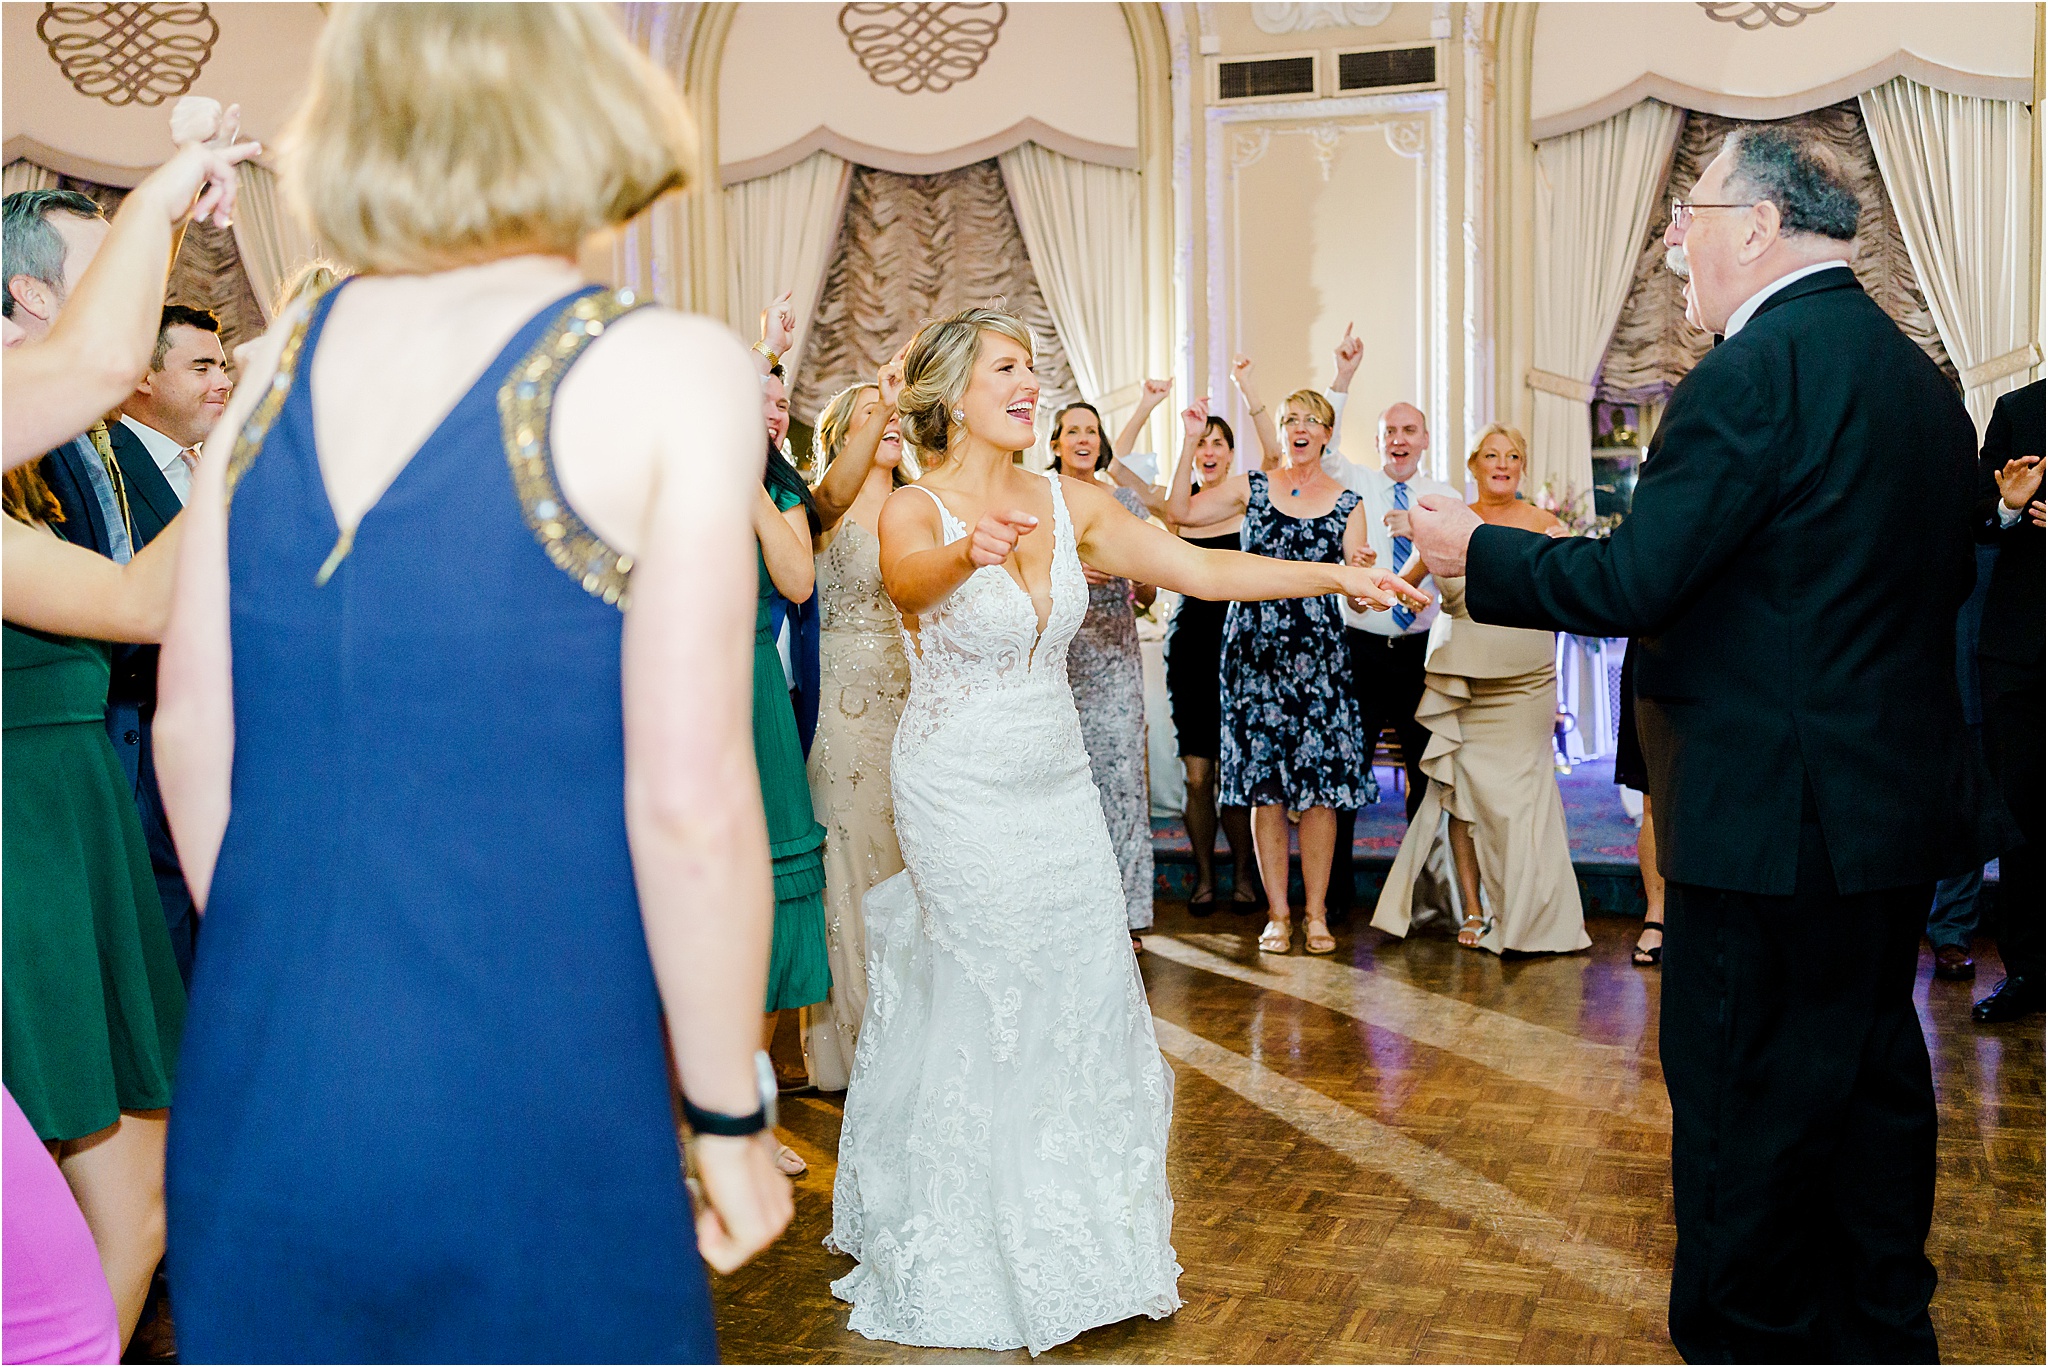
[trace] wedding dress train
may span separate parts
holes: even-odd
[[[1180,1307],[1165,1166],[1173,1079],[1160,1054],[1126,930],[1126,900],[1067,682],[1066,653],[1089,598],[1058,476],[1053,476],[1051,610],[1041,631],[1034,602],[1002,565],[977,570],[905,640],[913,682],[892,752],[892,787],[905,869],[867,894],[869,996],[846,1102],[829,1246],[859,1261],[831,1290],[853,1306],[849,1327],[869,1337],[918,1346],[1045,1350],[1092,1328],[1141,1314],[1162,1319]],[[939,503],[949,542],[968,531]]]

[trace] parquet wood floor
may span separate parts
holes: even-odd
[[[1627,962],[1636,923],[1608,917],[1588,922],[1594,948],[1582,955],[1504,962],[1432,938],[1401,944],[1367,928],[1342,929],[1332,958],[1259,956],[1254,918],[1190,918],[1178,903],[1163,903],[1143,969],[1160,1040],[1177,1078],[1170,1167],[1184,1308],[1171,1319],[1106,1326],[1045,1355],[1048,1360],[1116,1362],[1676,1362],[1664,1326],[1673,1233],[1668,1170],[1669,1112],[1656,1055],[1657,975]],[[1946,1362],[2037,1361],[2044,1356],[2043,1034],[2041,1020],[1984,1029],[1968,1022],[1969,1001],[2000,976],[1994,951],[1982,943],[1977,985],[1934,982],[1924,955],[1918,994],[1941,1106],[1938,1208],[1929,1251],[1942,1279],[1932,1311]],[[851,1263],[824,1250],[840,1114],[837,1098],[804,1097],[785,1105],[786,1136],[810,1163],[789,1233],[750,1267],[714,1282],[722,1347],[727,1362],[1027,1361],[1027,1356],[910,1349],[853,1335],[826,1285]]]

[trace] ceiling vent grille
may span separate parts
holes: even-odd
[[[1336,55],[1336,88],[1338,93],[1383,92],[1440,88],[1441,53],[1437,44],[1427,44],[1339,51]]]
[[[1219,103],[1236,103],[1269,100],[1312,98],[1318,95],[1318,61],[1315,53],[1269,55],[1252,58],[1218,60],[1213,63],[1214,99]]]

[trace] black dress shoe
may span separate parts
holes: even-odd
[[[2001,1023],[2043,1013],[2044,995],[2041,987],[2020,978],[2007,976],[1991,994],[1975,1003],[1972,1009],[1972,1019],[1979,1023]]]
[[[1940,980],[1963,981],[1973,979],[1975,971],[1974,961],[1965,947],[1960,945],[1945,945],[1935,948],[1933,975]]]

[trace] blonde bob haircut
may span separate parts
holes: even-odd
[[[1496,422],[1483,429],[1474,442],[1466,462],[1469,471],[1485,445],[1494,436],[1504,437],[1515,454],[1521,458],[1525,473],[1529,462],[1529,451],[1526,439],[1519,429],[1509,425]]]
[[[432,272],[523,251],[574,256],[587,234],[630,218],[662,193],[684,186],[694,135],[675,86],[637,51],[601,5],[570,3],[360,3],[337,5],[317,48],[311,87],[285,134],[280,167],[286,198],[335,258],[354,270],[384,273]]]
[[[1283,402],[1283,410],[1289,406],[1293,406],[1325,427],[1334,430],[1336,417],[1334,408],[1324,394],[1314,388],[1303,388],[1289,394]]]
[[[839,391],[820,413],[813,431],[812,462],[819,479],[838,455],[851,431],[860,396],[865,391],[878,392],[878,385],[871,382],[858,382]],[[906,449],[893,472],[893,483],[898,486],[915,481],[918,476],[917,467]]]
[[[1014,315],[991,308],[970,308],[924,325],[914,337],[904,358],[905,386],[898,400],[901,431],[906,440],[921,454],[921,465],[928,471],[943,463],[957,433],[952,411],[968,388],[984,332],[993,332],[1019,343],[1029,356],[1035,356],[1035,343],[1030,329]]]

